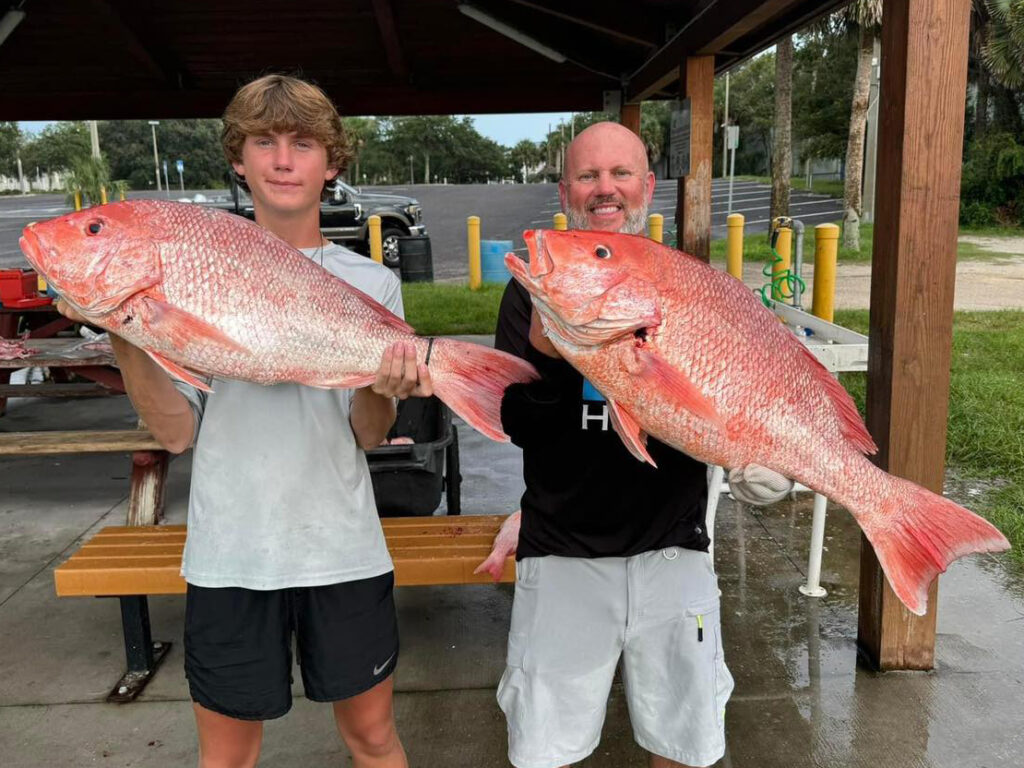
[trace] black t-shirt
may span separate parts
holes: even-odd
[[[542,375],[540,381],[509,386],[502,401],[502,425],[514,443],[523,449],[525,492],[521,501],[522,519],[517,558],[548,555],[579,557],[627,556],[671,546],[707,551],[709,540],[704,528],[707,493],[706,465],[650,437],[646,445],[658,468],[634,459],[612,427],[605,399],[566,361],[545,356],[529,343],[531,300],[527,290],[511,280],[501,300],[495,347],[530,361]]]

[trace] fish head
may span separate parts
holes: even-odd
[[[617,233],[586,231],[527,230],[523,235],[529,249],[529,262],[525,263],[513,254],[506,255],[506,264],[514,278],[530,292],[547,330],[576,345],[590,346],[604,344],[660,325],[662,314],[658,285],[658,255],[647,238]]]
[[[167,237],[167,228],[159,221],[160,211],[140,200],[100,206],[30,225],[24,229],[19,244],[27,260],[61,296],[87,317],[96,317],[110,312],[136,293],[161,281],[159,242]]]

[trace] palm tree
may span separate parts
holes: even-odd
[[[792,95],[793,41],[792,36],[787,36],[778,42],[776,49],[775,70],[775,105],[770,216],[772,220],[780,216],[788,216],[790,199],[790,189],[792,166]]]
[[[988,0],[987,6],[990,17],[987,32],[987,41],[983,50],[985,61],[994,79],[1006,88],[1013,90],[1024,90],[1024,3],[1019,0]]]
[[[858,26],[859,42],[858,60],[851,109],[851,115],[846,156],[844,193],[843,246],[859,252],[859,227],[862,204],[862,180],[866,121],[869,105],[870,77],[875,40],[881,25],[882,11],[882,0],[858,0],[846,8],[847,20]]]

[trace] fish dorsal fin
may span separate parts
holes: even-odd
[[[633,347],[633,353],[635,364],[631,371],[644,380],[647,386],[661,388],[666,391],[675,403],[699,418],[712,423],[720,427],[724,427],[724,421],[714,406],[684,372],[678,370],[656,353],[642,347],[638,348]]]
[[[166,339],[177,349],[184,349],[189,342],[201,341],[229,351],[245,353],[250,352],[247,348],[230,337],[222,331],[204,320],[186,311],[173,306],[159,298],[147,295],[143,300],[146,310],[146,320],[152,330],[162,338]]]
[[[207,392],[213,392],[212,388],[205,382],[184,368],[169,360],[165,357],[151,350],[146,350],[147,354],[165,371],[171,376],[185,382],[198,389]]]
[[[622,440],[626,447],[634,457],[641,461],[646,462],[656,468],[657,464],[650,455],[646,447],[647,435],[641,429],[631,413],[613,400],[607,400],[611,417],[611,422],[613,427]]]
[[[870,455],[877,453],[878,448],[866,427],[852,398],[838,380],[822,364],[806,346],[798,341],[798,346],[808,362],[815,380],[823,387],[836,410],[841,434],[863,453]]]
[[[414,335],[416,330],[378,301],[351,285],[347,284],[350,289],[359,294],[365,303],[376,315],[378,320],[383,324],[402,333]]]

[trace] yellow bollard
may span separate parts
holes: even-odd
[[[82,196],[81,191],[77,190],[73,194],[74,205],[75,211],[82,211]]]
[[[107,190],[106,190],[105,186],[101,186],[100,189],[101,204],[105,206],[108,202]]]
[[[812,314],[829,322],[834,322],[834,299],[835,295],[839,229],[836,224],[820,224],[815,227],[815,260],[813,284]]]
[[[126,194],[124,189],[119,190],[119,200],[123,202],[126,200]]]
[[[789,291],[790,284],[787,278],[790,273],[791,265],[792,231],[790,227],[783,226],[778,228],[775,250],[779,257],[772,265],[772,298],[777,301],[781,301],[791,298]]]
[[[553,215],[553,229],[560,231],[565,231],[568,229],[567,222],[567,218],[566,214],[560,212]]]
[[[739,280],[743,280],[743,254],[744,218],[743,214],[734,213],[727,216],[727,226],[726,265],[728,274]]]
[[[664,224],[664,217],[662,214],[654,213],[649,215],[648,220],[648,230],[650,239],[663,244]]]
[[[381,229],[381,219],[379,215],[371,215],[368,219],[369,239],[369,243],[371,259],[378,263],[383,263]]]
[[[480,240],[480,216],[468,216],[467,221],[467,240],[469,264],[469,286],[471,290],[478,290],[482,285],[481,249]]]

